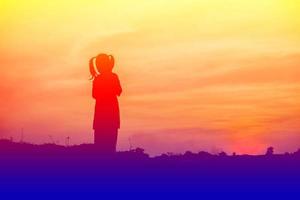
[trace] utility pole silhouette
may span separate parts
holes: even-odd
[[[129,144],[129,151],[131,151],[133,146],[132,145],[131,138],[129,136],[128,140]]]
[[[70,136],[66,137],[65,142],[65,144],[68,148],[70,144],[70,137],[68,137]]]
[[[20,143],[23,143],[24,135],[24,130],[25,129],[21,128],[21,134]]]

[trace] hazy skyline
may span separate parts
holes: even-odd
[[[1,75],[0,94],[0,137],[20,140],[22,127],[24,131],[24,141],[36,143],[51,142],[50,137],[64,145],[65,137],[70,136],[72,144],[92,142],[92,124],[94,101],[91,96],[91,84],[89,80],[88,59],[102,52],[112,54],[116,59],[115,70],[119,75],[123,88],[123,94],[120,98],[121,114],[121,126],[118,144],[120,150],[129,149],[129,138],[134,147],[142,147],[152,154],[190,150],[221,151],[256,154],[264,152],[267,146],[275,146],[275,152],[294,151],[300,146],[300,28],[300,2],[292,0],[267,0],[241,1],[237,0],[189,1],[81,1],[73,1],[1,0],[0,5],[0,71]]]

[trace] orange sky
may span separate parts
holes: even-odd
[[[89,80],[88,63],[89,58],[101,52],[112,54],[116,57],[115,71],[119,76],[123,85],[124,92],[120,100],[122,120],[118,148],[122,150],[129,148],[129,139],[134,147],[140,146],[153,155],[162,152],[181,152],[187,150],[217,152],[221,150],[242,153],[263,153],[268,145],[273,145],[278,152],[293,151],[300,147],[300,16],[300,2],[296,0],[262,0],[242,1],[238,0],[186,1],[143,1],[139,0],[125,1],[104,1],[94,0],[76,1],[0,0],[0,95],[0,137],[7,138],[12,137],[18,142],[21,137],[21,129],[24,129],[24,141],[38,143],[55,141],[64,144],[67,136],[71,136],[71,143],[92,142],[92,122],[94,101],[91,97],[91,84]]]

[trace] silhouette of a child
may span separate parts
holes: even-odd
[[[114,65],[114,59],[112,55],[100,54],[97,56],[92,58],[89,63],[90,71],[93,80],[93,84],[92,95],[96,102],[95,108],[93,125],[94,133],[94,143],[97,148],[102,153],[112,153],[116,151],[117,137],[120,126],[120,121],[119,106],[117,96],[120,96],[122,90],[118,76],[112,72]]]

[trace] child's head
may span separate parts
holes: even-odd
[[[114,57],[112,55],[102,54],[97,55],[99,56],[93,57],[90,61],[90,72],[93,78],[97,76],[97,70],[100,73],[107,73],[111,72],[114,66]]]
[[[112,55],[103,54],[99,54],[96,58],[96,64],[97,70],[101,73],[111,72],[114,66],[114,59]]]

